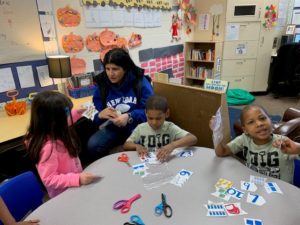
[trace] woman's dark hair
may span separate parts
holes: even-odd
[[[144,76],[144,70],[141,68],[135,65],[128,52],[128,51],[122,48],[115,48],[106,53],[106,54],[103,61],[104,69],[107,64],[114,64],[118,66],[122,67],[125,72],[126,73],[130,71],[137,77],[133,83],[133,85],[134,91],[137,97],[137,101],[139,102],[141,94],[141,82]],[[108,78],[105,69],[101,74],[96,77],[95,80],[99,87],[100,87],[101,99],[103,105],[106,105],[106,100],[108,93],[108,87],[110,84],[110,82]]]
[[[77,136],[75,132],[72,128],[68,126],[68,116],[70,116],[72,122],[71,110],[73,106],[72,102],[68,97],[61,93],[52,91],[43,91],[36,95],[33,100],[31,107],[31,115],[30,124],[27,132],[25,137],[25,141],[27,145],[28,153],[30,157],[36,164],[39,160],[40,151],[47,140],[53,141],[58,140],[62,141],[68,152],[72,157],[77,157],[79,153],[79,142]]]
[[[168,105],[167,100],[165,97],[156,95],[153,95],[148,98],[146,102],[145,109],[146,111],[151,110],[158,110],[164,112],[162,113],[166,113],[168,109]]]

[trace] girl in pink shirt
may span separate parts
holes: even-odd
[[[68,127],[80,118],[83,111],[81,110],[71,110],[73,105],[70,99],[66,96],[58,92],[50,91],[45,91],[36,95],[32,103],[30,124],[25,138],[29,156],[35,163],[40,177],[48,192],[50,198],[54,197],[70,187],[77,187],[81,185],[91,184],[98,176],[86,172],[82,172],[82,167],[78,157],[80,144],[72,127]]]

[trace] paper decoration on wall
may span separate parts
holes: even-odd
[[[42,28],[44,38],[45,37],[52,38],[56,38],[56,34],[55,29],[54,19],[52,15],[39,15],[40,19],[41,28]]]
[[[50,78],[49,73],[48,65],[44,65],[42,66],[37,66],[36,68],[40,84],[41,87],[45,87],[48,86],[53,85],[53,80],[54,79]]]
[[[92,34],[87,36],[85,42],[87,50],[91,52],[99,52],[101,48],[101,45],[99,37],[96,33],[94,33]]]
[[[142,44],[142,36],[139,34],[132,33],[132,34],[128,42],[128,47],[131,48],[138,46]]]
[[[100,54],[100,58],[103,62],[106,53],[110,51],[111,49],[115,48],[115,46],[111,46],[109,47],[108,47],[101,49]]]
[[[107,29],[106,29],[100,33],[100,39],[101,45],[106,46],[104,47],[109,46],[116,45],[117,43],[117,37],[115,33],[114,32]]]
[[[117,35],[117,47],[122,48],[127,48],[127,42],[126,38],[122,37],[118,37]]]
[[[266,11],[264,17],[264,21],[263,26],[271,31],[272,27],[276,26],[277,16],[276,6],[272,4],[270,6],[266,6]]]
[[[8,68],[1,68],[0,71],[0,76],[1,80],[0,85],[0,93],[3,92],[5,92],[11,90],[16,89],[15,81],[14,80],[12,71],[10,67]]]
[[[67,6],[63,8],[59,8],[57,11],[57,17],[58,21],[62,26],[67,27],[74,27],[79,25],[81,20],[81,18],[80,13],[76,10],[73,9],[68,6]]]
[[[106,53],[112,49],[117,47],[120,48],[127,48],[128,44],[129,46],[130,39],[128,42],[127,39],[125,37],[121,37],[112,31],[107,29],[106,29],[99,34],[100,50],[100,59],[103,60]]]
[[[74,53],[79,52],[83,49],[84,45],[84,43],[83,39],[80,35],[76,35],[71,32],[71,33],[62,37],[62,46],[65,52],[68,53]]]
[[[185,29],[186,34],[190,34],[191,32],[191,26],[196,24],[196,20],[197,16],[195,7],[190,3],[190,0],[180,0],[180,8],[178,14],[182,15],[183,19],[183,24],[184,24],[186,28]]]
[[[78,57],[74,56],[70,59],[71,65],[72,76],[73,75],[78,74],[82,74],[86,72],[86,64],[85,60],[81,58],[76,58]]]
[[[111,3],[113,6],[117,6],[130,8],[134,7],[139,8],[143,7],[144,8],[151,8],[156,9],[169,10],[171,9],[171,5],[170,0],[111,0]],[[108,0],[82,0],[83,5],[88,5],[86,6],[95,5],[93,6],[98,5],[105,6],[110,4],[110,1]]]
[[[153,80],[155,72],[167,71],[165,70],[171,69],[174,77],[177,78],[183,77],[184,73],[184,57],[182,52],[177,54],[165,57],[161,57],[142,62],[140,66],[145,70],[145,75],[149,75]]]
[[[220,35],[220,19],[221,15],[223,12],[223,5],[221,4],[214,4],[210,7],[209,12],[211,13],[213,21],[212,34],[212,40],[216,34],[217,37],[218,36]]]
[[[173,42],[175,39],[175,41],[179,41],[181,39],[180,35],[180,31],[182,24],[182,20],[179,18],[178,13],[174,13],[176,14],[173,14],[172,18],[171,33],[172,37],[171,41]]]
[[[110,28],[114,27],[118,28],[123,27],[137,27],[141,28],[156,27],[160,27],[162,23],[162,10],[149,9],[145,8],[137,9],[139,8],[126,8],[116,7],[108,5],[104,7],[98,5],[94,7],[87,6],[83,7],[84,17],[83,17],[86,27],[91,28],[103,27],[104,28],[110,27]]]

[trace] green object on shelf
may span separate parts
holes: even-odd
[[[252,103],[255,99],[256,98],[247,91],[242,89],[229,89],[227,92],[227,102],[229,106],[240,105],[247,105]]]

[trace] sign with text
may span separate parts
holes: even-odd
[[[227,89],[228,89],[229,83],[228,81],[219,80],[209,79],[205,79],[204,85],[204,89],[209,90],[218,91],[224,93],[226,93]]]

